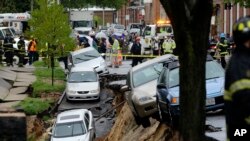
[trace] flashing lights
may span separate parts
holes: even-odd
[[[168,20],[159,20],[158,22],[157,20],[157,25],[168,24],[170,24],[170,21]]]

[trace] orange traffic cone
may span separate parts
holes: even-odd
[[[118,52],[117,61],[118,65],[122,65],[122,54],[121,50],[118,50]]]

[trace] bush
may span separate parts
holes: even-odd
[[[39,99],[40,98],[26,98],[26,99],[20,102],[17,106],[19,106],[23,109],[26,114],[31,115],[35,115],[42,112],[46,110],[50,107],[50,101],[47,100],[47,101]]]

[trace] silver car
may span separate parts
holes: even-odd
[[[67,77],[66,89],[65,90],[67,100],[100,100],[100,86],[99,77],[95,70],[93,68],[77,67],[73,67],[69,73]]]
[[[71,52],[68,58],[68,68],[71,69],[73,67],[79,67],[92,68],[96,70],[98,74],[107,73],[109,72],[108,69],[107,65],[104,59],[101,55],[95,48],[91,47],[86,47],[88,48],[85,48]]]
[[[86,109],[74,109],[76,110],[72,110],[61,112],[63,113],[58,114],[56,121],[53,126],[52,129],[51,137],[51,141],[93,141],[95,137],[95,132],[94,121],[93,117],[92,112]]]
[[[128,103],[138,125],[142,124],[143,127],[147,127],[150,125],[149,118],[151,116],[157,112],[156,99],[156,90],[157,80],[161,71],[163,67],[163,62],[165,62],[175,56],[169,54],[167,55],[161,56],[145,62],[132,68],[131,69],[128,73],[127,80],[127,84],[121,88],[121,91],[125,91],[125,96]]]

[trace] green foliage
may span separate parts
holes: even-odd
[[[112,8],[119,9],[125,4],[126,4],[127,0],[116,0],[111,2],[110,0],[61,0],[61,4],[65,6],[63,7],[72,8],[84,8],[94,6],[104,7],[108,7]]]
[[[61,67],[55,67],[54,70],[54,76],[55,82],[54,86],[51,85],[51,81],[52,69],[45,66],[47,65],[42,61],[37,61],[33,64],[36,68],[34,73],[37,79],[32,85],[33,89],[33,97],[37,97],[38,96],[42,93],[60,92],[63,92],[65,88],[65,84],[64,79],[65,81],[65,76],[64,72]],[[59,66],[58,62],[57,61],[57,66]]]
[[[44,80],[40,78],[41,79],[37,79],[37,81],[35,81],[32,85],[34,89],[32,95],[33,97],[37,97],[40,96],[41,93],[45,93],[58,92],[63,92],[65,88],[65,84],[59,83],[60,84],[56,83],[55,83],[52,87],[51,82],[49,77],[48,79]]]
[[[16,0],[1,0],[0,5],[0,13],[11,13],[16,12],[15,1]]]
[[[60,48],[61,45],[65,45],[64,50],[65,51],[72,51],[75,45],[74,42],[72,38],[70,38],[71,28],[68,21],[68,16],[64,11],[64,9],[62,5],[58,5],[54,3],[53,4],[51,0],[37,0],[38,6],[39,4],[39,9],[35,9],[31,14],[32,18],[28,22],[31,28],[31,31],[26,34],[31,35],[34,37],[38,39],[38,45],[39,43],[38,49],[41,50],[49,50],[50,54],[52,52],[56,52],[61,49]],[[46,43],[50,44],[48,45],[50,46],[46,46]]]
[[[17,106],[19,106],[23,109],[26,114],[31,115],[35,115],[42,112],[46,110],[50,107],[50,101],[40,100],[42,99],[36,98],[26,98],[26,99],[20,102]]]
[[[248,7],[249,9],[250,5],[250,0],[224,0],[224,3],[229,3],[229,2],[233,4],[235,4],[239,3],[240,5],[240,6],[244,7]]]

